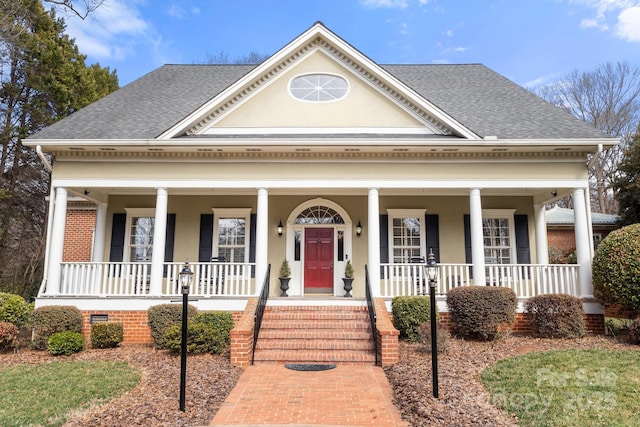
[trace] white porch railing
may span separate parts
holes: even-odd
[[[96,263],[64,262],[62,266],[60,288],[60,295],[67,296],[145,296],[150,295],[150,277],[151,263],[110,262]],[[194,274],[190,290],[191,295],[204,297],[219,296],[228,296],[241,297],[254,295],[254,282],[250,274],[256,264],[250,263],[189,263]],[[184,263],[164,263],[165,275],[162,286],[161,296],[174,296],[181,295],[179,280],[179,275]]]
[[[511,287],[519,298],[526,298],[542,294],[561,293],[578,296],[577,273],[578,265],[495,264],[486,266],[486,285]],[[426,295],[429,291],[423,264],[382,264],[381,287],[381,293],[383,297],[388,297],[418,295]],[[469,286],[474,284],[471,276],[472,264],[438,264],[437,294],[446,295],[447,291],[458,286]]]

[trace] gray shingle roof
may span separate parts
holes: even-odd
[[[501,139],[601,138],[606,137],[594,128],[538,98],[526,90],[484,66],[479,64],[457,65],[385,65],[383,68],[475,133],[481,136],[494,135]],[[144,139],[157,137],[251,70],[254,65],[165,65],[34,135],[29,139]]]
[[[545,212],[546,223],[549,225],[573,225],[575,220],[574,215],[574,210],[555,206]],[[616,225],[619,221],[621,217],[614,215],[591,212],[592,225]]]

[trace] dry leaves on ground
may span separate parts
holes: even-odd
[[[385,369],[386,374],[394,392],[394,399],[403,416],[413,427],[428,426],[517,426],[517,419],[492,405],[490,397],[480,382],[479,375],[484,369],[501,359],[533,351],[543,351],[555,349],[588,349],[597,348],[626,349],[635,348],[607,337],[597,336],[590,336],[578,339],[540,339],[522,336],[511,336],[492,342],[479,342],[451,339],[446,353],[438,356],[438,400],[432,396],[432,370],[430,353],[422,351],[421,345],[402,342],[400,346],[400,363]]]
[[[93,349],[69,356],[54,357],[43,351],[24,350],[17,354],[6,354],[0,355],[2,366],[10,364],[31,364],[44,363],[51,360],[106,360],[127,362],[141,371],[141,381],[138,386],[127,393],[104,404],[73,415],[65,425],[69,427],[92,426],[189,426],[208,425],[237,381],[242,371],[230,365],[227,358],[213,355],[190,355],[187,360],[185,412],[179,411],[180,357],[166,351],[160,351],[144,346],[126,346],[114,349]]]

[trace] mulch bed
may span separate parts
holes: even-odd
[[[541,339],[524,336],[509,336],[493,342],[478,342],[455,339],[449,340],[448,349],[444,354],[439,354],[438,361],[439,399],[432,397],[432,373],[430,352],[425,352],[423,345],[400,342],[400,363],[385,369],[387,377],[393,389],[395,404],[400,410],[404,419],[414,426],[517,426],[517,419],[506,412],[493,406],[489,395],[480,382],[479,375],[485,368],[504,358],[511,357],[530,352],[567,349],[631,349],[640,350],[640,346],[630,346],[612,338],[600,336],[589,336],[578,339]]]
[[[510,336],[495,342],[478,342],[450,339],[446,353],[439,355],[439,399],[432,398],[431,356],[418,344],[400,343],[400,363],[384,370],[394,391],[395,403],[411,426],[517,426],[517,420],[507,413],[494,407],[479,380],[480,372],[500,359],[534,351],[575,348],[580,349],[602,348],[619,349],[640,349],[640,346],[630,346],[607,337],[593,336],[571,340],[538,339],[529,337]],[[22,350],[19,354],[0,354],[0,365],[45,363],[52,360],[112,360],[125,361],[141,370],[142,378],[138,386],[126,394],[107,403],[76,414],[66,423],[66,427],[131,425],[152,426],[195,426],[208,425],[239,378],[242,370],[231,366],[225,356],[201,355],[188,357],[187,369],[186,412],[179,411],[179,387],[180,357],[166,351],[160,351],[144,346],[126,346],[117,349],[87,350],[74,355],[53,357],[45,351]]]

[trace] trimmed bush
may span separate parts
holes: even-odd
[[[634,224],[611,232],[598,246],[595,252],[592,269],[593,273],[593,286],[594,296],[603,304],[619,304],[626,310],[633,312],[640,312],[640,224]]]
[[[392,305],[393,322],[394,326],[400,333],[400,337],[408,339],[411,342],[418,342],[420,338],[419,331],[421,324],[430,322],[430,298],[426,296],[404,296],[392,298]]]
[[[77,332],[67,331],[55,333],[48,338],[47,347],[48,351],[53,355],[69,355],[84,350],[85,341],[83,335]]]
[[[164,335],[168,328],[174,325],[181,323],[182,317],[182,304],[160,304],[149,308],[148,313],[148,323],[155,348],[163,349],[167,348],[163,342]],[[189,320],[193,319],[197,313],[197,309],[193,305],[188,305],[188,314],[187,316]]]
[[[32,310],[31,305],[26,302],[22,296],[13,294],[0,292],[0,322],[8,322],[13,324],[19,328],[27,321]]]
[[[83,321],[82,314],[76,307],[70,306],[46,306],[35,309],[32,314],[33,332],[33,339],[32,346],[37,349],[43,350],[47,348],[48,339],[54,334],[60,332],[69,331],[79,333],[81,332]]]
[[[632,343],[636,344],[640,344],[640,317],[638,317],[630,324],[628,329],[629,333],[629,341]]]
[[[487,286],[473,286],[469,287],[458,287],[451,290],[447,293],[447,304],[452,325],[452,332],[459,337],[483,340],[493,340],[500,337],[503,325],[512,324],[515,318],[517,298],[513,290],[508,288]]]
[[[540,337],[551,338],[573,338],[585,336],[586,331],[586,326],[584,318],[584,312],[581,300],[574,296],[563,294],[548,294],[534,297],[528,299],[525,304],[526,317],[532,329],[533,334]]]
[[[91,325],[91,346],[94,348],[114,348],[120,346],[123,340],[124,331],[123,328],[123,324],[118,322],[99,322]]]
[[[10,349],[16,348],[18,344],[17,338],[19,333],[19,329],[13,324],[9,322],[0,322],[0,352]]]
[[[187,353],[199,354],[204,353],[220,354],[230,345],[230,332],[233,327],[233,318],[230,312],[211,311],[207,312],[198,313],[193,320],[188,323]],[[164,342],[167,348],[180,354],[182,333],[181,324],[177,324],[168,328],[164,337]]]

